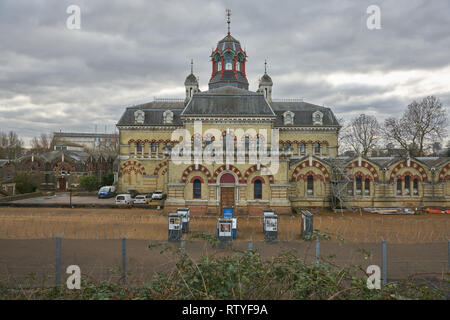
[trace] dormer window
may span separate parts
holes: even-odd
[[[134,114],[135,120],[135,124],[144,124],[145,117],[145,113],[141,110],[137,110]]]
[[[284,125],[293,125],[294,123],[294,113],[290,111],[288,111],[283,114],[284,120]]]
[[[319,111],[315,111],[317,112],[314,112],[312,116],[313,124],[316,125],[321,125],[324,123],[322,122],[323,114]]]
[[[172,124],[173,122],[173,112],[169,110],[166,110],[163,114],[163,123],[166,124]]]

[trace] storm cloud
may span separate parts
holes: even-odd
[[[273,98],[301,98],[312,103],[332,107],[338,118],[350,119],[363,112],[376,115],[382,122],[387,116],[400,115],[409,102],[430,95],[438,96],[448,109],[450,102],[450,2],[445,0],[327,1],[211,1],[134,0],[120,1],[2,0],[0,4],[0,131],[16,130],[26,141],[43,132],[60,131],[93,132],[96,125],[99,132],[112,131],[126,106],[150,101],[155,97],[184,98],[184,80],[190,70],[190,58],[194,59],[194,72],[200,79],[201,90],[206,90],[211,68],[209,57],[211,50],[226,33],[225,8],[232,9],[231,34],[239,40],[249,56],[246,69],[251,90],[256,90],[259,77],[264,73],[264,60],[268,59],[268,72],[274,81]],[[81,10],[81,30],[71,30],[66,27],[66,8],[77,4]],[[381,30],[369,30],[366,25],[368,5],[378,5],[381,10]]]

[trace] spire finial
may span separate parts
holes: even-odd
[[[264,62],[265,66],[265,74],[267,74],[267,59],[265,59],[265,64]]]
[[[227,18],[228,30],[228,35],[230,35],[230,25],[231,21],[230,19],[231,13],[231,9],[226,9]]]
[[[191,74],[193,74],[193,59],[191,59]]]

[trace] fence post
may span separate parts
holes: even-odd
[[[181,246],[181,250],[182,258],[184,258],[185,252],[185,241],[186,240],[182,239],[180,244]]]
[[[248,244],[248,249],[249,251],[253,251],[253,242],[250,240]]]
[[[61,278],[61,237],[56,237],[56,284],[57,286],[60,282]]]
[[[450,240],[448,240],[448,266],[447,268],[449,272],[450,270]]]
[[[122,278],[123,284],[126,284],[126,238],[122,238]]]
[[[320,257],[320,244],[319,239],[316,239],[316,243],[315,252],[316,263],[319,263]]]
[[[383,285],[386,285],[387,283],[387,248],[386,241],[384,240],[382,240],[382,281]]]

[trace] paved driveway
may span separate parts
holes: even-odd
[[[12,203],[25,203],[29,204],[31,203],[42,204],[69,204],[70,200],[70,193],[58,193],[52,196],[47,196],[25,199],[12,201]],[[72,196],[72,204],[115,204],[115,197],[110,198],[106,199],[99,199],[95,196]]]

